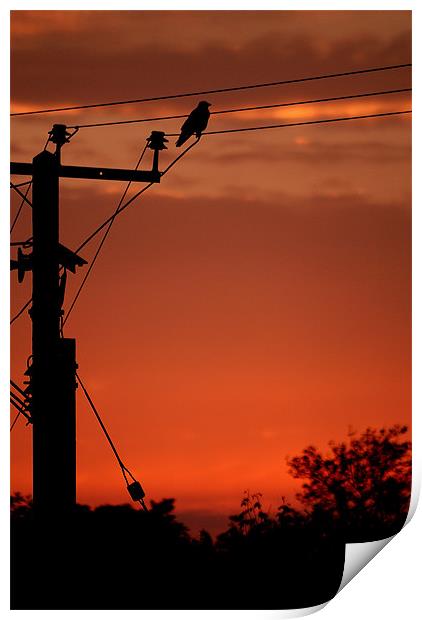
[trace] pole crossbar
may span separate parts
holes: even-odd
[[[160,183],[161,173],[155,170],[148,171],[140,170],[132,170],[111,168],[62,165],[57,168],[57,175],[62,178],[75,178],[82,179],[105,180]],[[33,163],[11,162],[10,167],[10,173],[13,175],[33,175]]]

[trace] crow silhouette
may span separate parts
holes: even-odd
[[[205,101],[201,101],[197,106],[190,114],[182,126],[180,135],[176,143],[176,147],[183,145],[194,133],[198,139],[207,126],[210,115],[210,113],[208,109],[211,104]]]

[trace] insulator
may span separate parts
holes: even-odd
[[[76,271],[76,266],[80,267],[87,263],[87,261],[66,247],[59,243],[58,246],[58,260],[61,265],[73,273]]]
[[[54,124],[52,130],[49,131],[50,139],[54,144],[61,146],[68,142],[71,135],[67,130],[67,126],[62,124]]]
[[[145,493],[141,485],[138,481],[134,481],[134,482],[128,485],[127,488],[130,495],[133,501],[138,501],[142,500],[145,496]]]
[[[159,131],[152,131],[150,136],[147,140],[149,148],[153,150],[164,150],[168,148],[164,145],[169,141],[165,137],[165,132]]]

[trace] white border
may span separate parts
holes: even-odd
[[[9,30],[9,10],[42,9],[66,10],[71,9],[167,10],[209,9],[272,10],[321,10],[332,9],[355,10],[413,10],[414,64],[414,109],[418,110],[420,77],[418,62],[420,57],[419,40],[421,35],[419,10],[416,2],[371,1],[337,2],[279,2],[263,0],[259,3],[247,1],[205,2],[155,0],[153,4],[124,0],[106,5],[103,0],[63,2],[59,0],[3,2],[0,9],[0,40],[5,48],[0,56],[0,68],[2,77],[2,113],[0,117],[2,175],[0,183],[1,198],[0,227],[1,276],[8,280],[8,256],[6,239],[8,228],[8,146],[9,142],[8,113],[8,95],[9,67],[8,52]],[[419,617],[420,609],[419,583],[422,518],[420,509],[414,518],[377,558],[319,613],[321,618],[349,620],[360,618],[406,619]],[[420,185],[414,165],[414,241],[413,312],[414,316],[413,337],[413,412],[422,412],[421,390],[419,386],[421,339],[419,324],[421,313],[421,287],[420,280],[421,252],[418,246],[421,232],[421,206]],[[0,609],[19,617],[31,614],[31,618],[89,616],[96,616],[96,612],[34,612],[8,612],[8,560],[7,545],[8,517],[8,485],[6,480],[3,488],[0,516],[1,557],[0,588]],[[194,618],[249,619],[268,617],[286,617],[284,613],[251,611],[231,612],[182,611],[176,612],[131,612],[117,612],[126,617],[140,617],[160,620],[170,616],[176,620]],[[0,352],[0,409],[5,412],[8,408],[6,393],[9,370],[8,297],[3,293],[0,308],[1,347]],[[413,420],[414,458],[414,487],[412,512],[419,487],[421,467],[421,424],[416,413]],[[9,468],[9,445],[8,416],[4,415],[6,424],[1,419],[0,471],[7,472]],[[414,161],[419,162],[420,122],[414,113]],[[101,611],[101,618],[116,618],[116,611]]]

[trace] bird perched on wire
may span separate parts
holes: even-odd
[[[176,147],[183,145],[194,133],[198,139],[207,126],[210,115],[209,109],[208,109],[211,104],[205,101],[201,101],[197,106],[190,114],[182,126],[180,135],[176,143]]]

